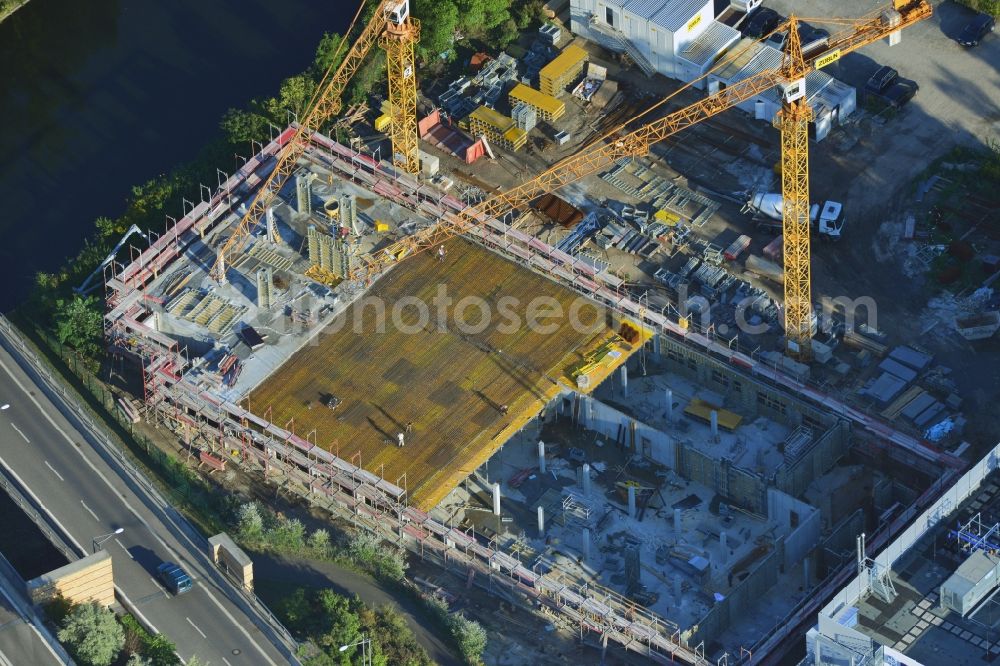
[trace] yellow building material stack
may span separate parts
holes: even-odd
[[[565,88],[579,76],[586,64],[587,54],[583,49],[572,44],[563,49],[562,53],[540,71],[539,76],[541,92],[547,95],[556,96],[563,92]]]
[[[541,92],[524,84],[518,84],[509,92],[509,98],[512,106],[520,102],[532,107],[537,113],[538,118],[547,121],[556,121],[565,113],[565,103],[550,95]]]
[[[494,110],[484,106],[480,106],[469,115],[468,120],[471,131],[476,136],[485,135],[490,142],[510,150],[515,151],[524,146],[527,140],[527,132],[517,127],[512,119]]]

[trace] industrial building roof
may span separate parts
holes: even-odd
[[[540,70],[540,77],[555,80],[559,78],[568,71],[587,58],[587,52],[580,47],[574,44],[570,44],[553,60]]]
[[[986,578],[994,575],[1000,561],[1000,559],[994,558],[982,551],[976,550],[965,560],[945,582],[944,586],[954,594],[963,596]]]
[[[712,21],[710,26],[698,37],[679,53],[680,57],[700,67],[704,67],[731,45],[739,40],[740,34],[738,30],[717,21]]]
[[[565,103],[552,96],[541,92],[529,86],[519,83],[510,91],[509,95],[512,101],[516,100],[527,104],[538,109],[547,114],[554,116],[561,114],[565,108]]]
[[[744,38],[735,46],[730,48],[724,59],[724,64],[712,74],[723,81],[733,81],[739,72],[746,68],[754,58],[758,56],[764,47],[754,40],[748,38]]]
[[[682,28],[705,7],[707,1],[711,4],[712,0],[670,0],[661,4],[661,8],[655,14],[650,17],[651,22],[671,32],[676,32]],[[626,9],[630,11],[631,4]]]

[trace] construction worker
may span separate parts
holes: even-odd
[[[405,438],[404,433],[401,432],[397,434],[398,440],[398,446],[401,448],[405,446]]]
[[[445,248],[442,244],[441,246],[439,246],[438,254],[438,258],[439,262],[444,262],[446,254],[446,252]]]
[[[506,415],[507,414],[509,410],[509,406],[507,404],[503,404],[500,408],[500,413],[504,415]]]
[[[412,421],[408,421],[405,425],[405,433],[409,433],[412,432],[413,427],[413,423]]]

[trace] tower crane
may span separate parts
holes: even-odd
[[[854,51],[886,37],[895,45],[901,30],[933,15],[928,0],[892,0],[892,4],[859,19],[814,19],[818,22],[847,24],[847,28],[831,36],[826,50],[804,57],[797,30],[798,19],[792,17],[775,30],[788,30],[789,37],[781,67],[765,70],[734,83],[696,103],[652,121],[632,131],[607,136],[523,184],[493,196],[458,213],[448,214],[435,224],[402,239],[376,253],[364,256],[348,277],[355,280],[369,279],[410,255],[421,252],[490,219],[499,219],[507,212],[525,206],[538,197],[612,166],[618,159],[644,156],[652,145],[777,86],[781,89],[782,107],[774,123],[781,132],[783,211],[786,352],[803,359],[809,358],[812,328],[809,209],[808,124],[813,115],[806,99],[805,78],[808,73],[825,66]]]
[[[245,246],[252,231],[260,221],[288,178],[297,169],[297,161],[308,149],[312,135],[342,110],[342,93],[377,40],[387,54],[390,130],[394,166],[414,174],[419,168],[416,108],[416,75],[414,49],[419,39],[420,23],[409,15],[409,0],[382,0],[374,14],[349,49],[338,67],[331,66],[324,74],[294,132],[278,158],[277,164],[263,183],[233,233],[221,247],[211,273],[220,282],[225,281],[225,268]],[[346,34],[350,34],[366,3],[361,2]],[[342,41],[337,51],[338,55],[346,42]]]

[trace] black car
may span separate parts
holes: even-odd
[[[761,7],[751,14],[744,24],[744,35],[751,38],[758,39],[771,32],[784,20],[782,16],[774,10],[766,7]]]
[[[886,106],[894,108],[899,108],[914,97],[919,87],[915,82],[899,77],[897,70],[889,66],[883,66],[872,75],[864,87],[867,99],[877,106]]]
[[[957,39],[958,43],[967,47],[973,47],[978,45],[981,39],[985,37],[989,32],[993,32],[995,28],[995,19],[990,15],[983,13],[978,13],[964,29]]]
[[[803,54],[808,56],[809,54],[828,47],[829,31],[822,29],[816,29],[804,23],[799,25],[798,30],[802,50]],[[784,30],[771,33],[765,43],[779,50],[784,50],[788,36],[788,31]]]

